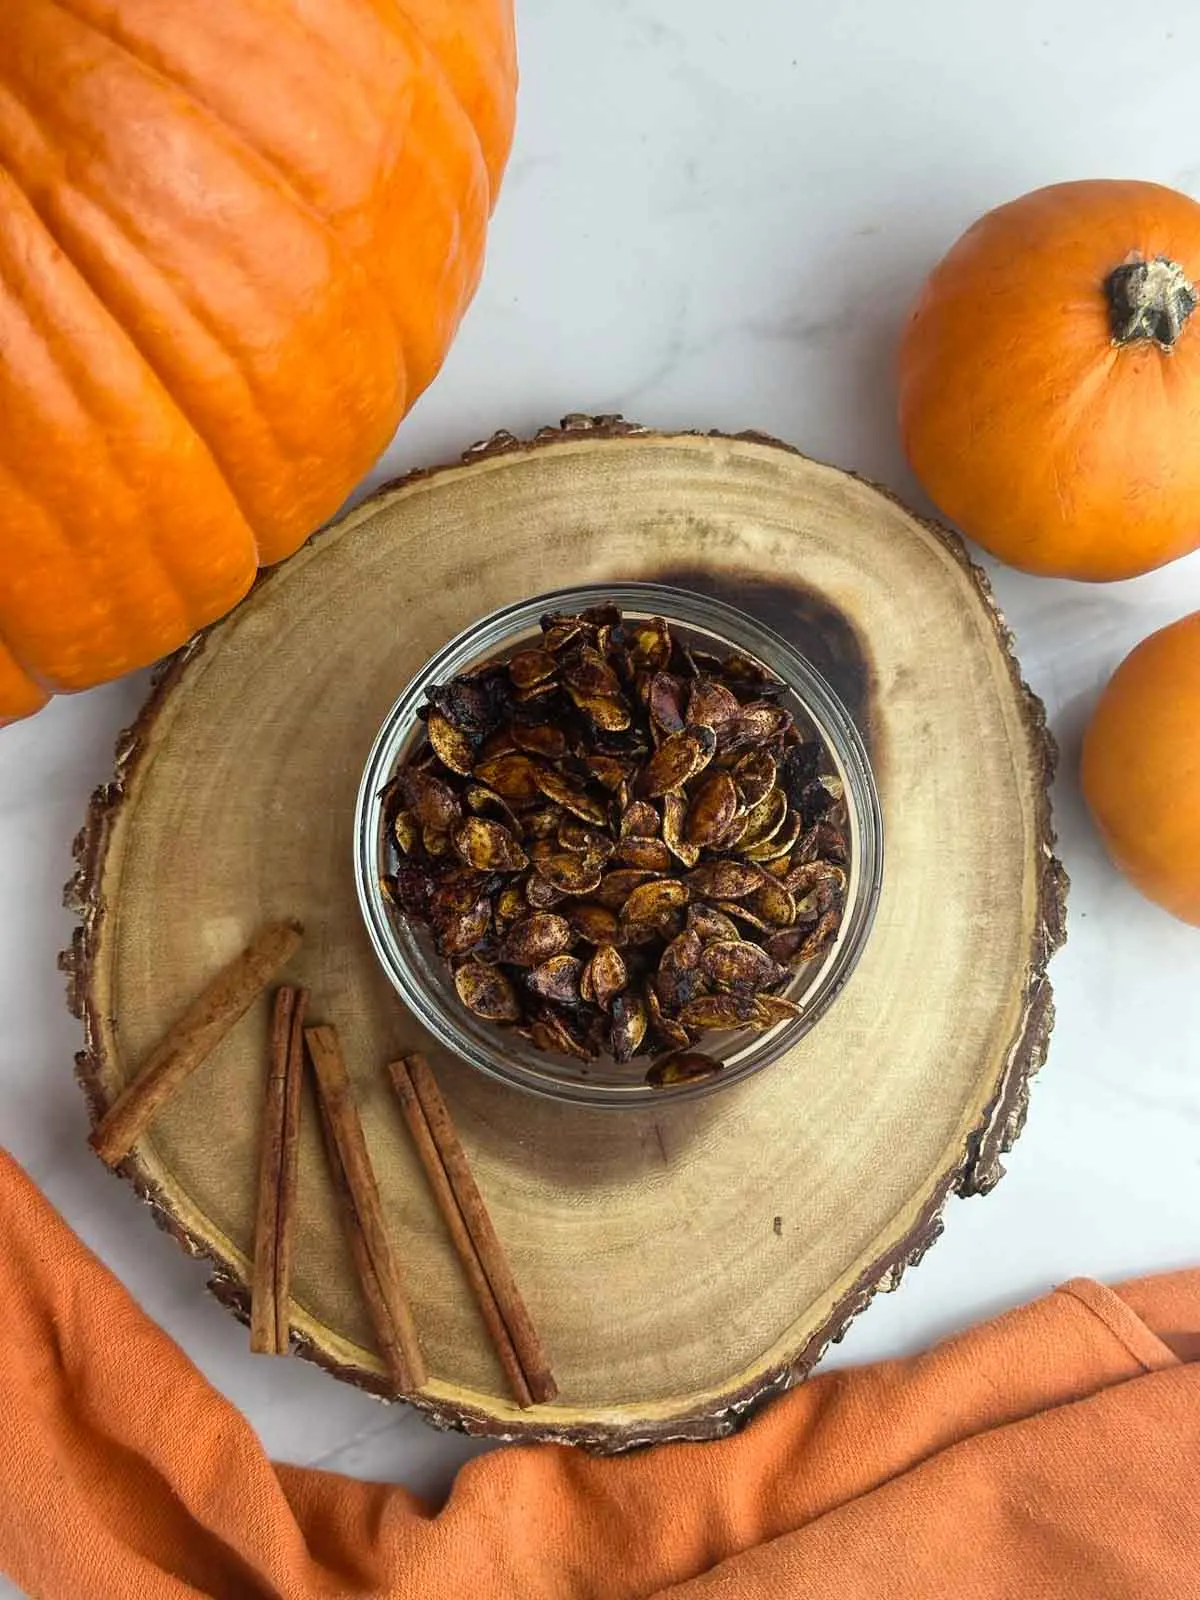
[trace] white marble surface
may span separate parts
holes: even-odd
[[[733,7],[714,0],[523,0],[520,10],[524,80],[519,137],[495,227],[486,281],[442,377],[406,425],[376,476],[445,458],[499,426],[523,433],[570,410],[617,410],[656,426],[761,428],[921,500],[902,461],[893,419],[892,351],[900,318],[923,273],[975,214],[1034,185],[1080,175],[1145,176],[1200,193],[1194,66],[1200,52],[1200,9],[1170,0],[1135,18],[1118,0],[1009,0],[1002,13],[952,0],[848,0],[836,6],[769,0]],[[1036,1085],[1028,1128],[992,1197],[950,1204],[944,1237],[923,1265],[861,1319],[832,1359],[840,1363],[902,1352],[1081,1272],[1111,1278],[1188,1263],[1200,1250],[1199,935],[1141,902],[1107,867],[1081,807],[1075,772],[1081,726],[1106,675],[1136,639],[1200,603],[1200,556],[1136,582],[1100,589],[994,573],[1030,681],[1046,700],[1065,756],[1056,801],[1062,853],[1073,880],[1069,943],[1052,968],[1060,1012],[1049,1063]],[[89,789],[107,776],[113,738],[137,706],[144,685],[134,680],[63,703],[0,738],[0,1137],[144,1305],[253,1422],[273,1455],[440,1492],[473,1445],[439,1436],[402,1411],[384,1409],[299,1362],[264,1363],[247,1355],[245,1334],[203,1293],[204,1267],[188,1261],[86,1151],[84,1106],[70,1074],[78,1030],[65,1013],[54,956],[72,932],[58,896]]]

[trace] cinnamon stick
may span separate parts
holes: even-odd
[[[93,1130],[90,1141],[98,1156],[112,1167],[123,1161],[166,1100],[197,1069],[246,1011],[300,944],[302,929],[298,922],[272,923],[260,931],[248,947],[223,968],[180,1017],[154,1051],[138,1076],[123,1090]]]
[[[291,1321],[291,1286],[295,1256],[300,1122],[304,1051],[304,1027],[309,997],[307,989],[301,988],[294,991],[283,1102],[282,1148],[280,1158],[275,1269],[276,1351],[283,1355],[289,1350]]]
[[[305,1038],[317,1085],[319,1102],[352,1205],[347,1220],[353,1250],[373,1318],[382,1311],[384,1326],[377,1325],[385,1358],[395,1363],[392,1373],[402,1391],[418,1390],[426,1380],[427,1373],[414,1321],[386,1225],[379,1193],[335,1029],[325,1026],[305,1028]],[[373,1275],[377,1301],[372,1307],[372,1290],[366,1279]]]
[[[533,1400],[540,1404],[553,1399],[558,1392],[545,1351],[533,1325],[468,1164],[448,1110],[424,1057],[416,1053],[403,1058],[458,1208],[507,1329]]]
[[[294,1252],[295,1212],[304,1015],[307,1004],[307,990],[282,986],[275,992],[270,1055],[265,1094],[255,1233],[255,1249],[251,1289],[251,1352],[265,1354],[286,1354],[290,1342],[290,1289]]]
[[[395,1330],[371,1262],[330,1124],[322,1109],[319,1119],[329,1170],[342,1212],[344,1227],[356,1273],[385,1366],[397,1390],[402,1391],[408,1387],[410,1374],[396,1338]]]
[[[276,1272],[285,1090],[295,992],[285,985],[275,993],[261,1140],[251,1290],[251,1317],[250,1348],[253,1353],[277,1354]]]
[[[524,1410],[533,1404],[533,1398],[494,1293],[461,1212],[404,1060],[390,1062],[388,1067],[405,1119],[440,1213],[446,1224],[454,1248],[479,1307],[489,1336],[518,1405]]]

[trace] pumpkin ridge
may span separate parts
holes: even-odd
[[[135,351],[192,435],[202,444],[214,470],[237,508],[243,528],[248,530],[258,566],[267,566],[256,520],[251,516],[207,431],[198,424],[146,348],[108,298],[23,185],[13,176],[11,180],[48,236],[128,345]],[[248,401],[282,461],[292,457],[275,423],[272,409],[264,403],[251,375],[200,306],[183,302],[185,309],[242,383]],[[322,239],[335,247],[340,262],[351,272],[362,269],[324,217],[304,201],[283,178],[278,186],[283,200],[319,230]],[[89,204],[94,205],[156,278],[164,279],[159,267],[144,255],[136,236],[129,232],[121,219],[106,207],[103,197],[73,181],[68,187]],[[406,342],[386,295],[376,291],[388,327],[395,334],[396,366],[404,406],[411,400],[410,363]],[[221,136],[229,139],[238,153],[256,157],[256,152],[225,120],[197,101],[196,109]],[[45,134],[40,114],[20,96],[9,81],[2,88]],[[266,181],[274,183],[275,165],[263,157],[256,162]],[[63,9],[57,0],[42,0],[45,8],[76,21],[74,13]],[[190,632],[214,619],[206,610],[191,625]],[[291,554],[313,530],[314,523],[284,554]],[[153,74],[174,90],[174,81],[164,74]],[[373,280],[363,271],[363,280],[371,290],[377,290]],[[129,55],[117,44],[118,54]],[[179,587],[172,581],[169,586],[176,591]],[[394,431],[395,417],[389,432]],[[140,66],[137,56],[131,58]]]
[[[447,80],[452,98],[462,109],[467,120],[473,128],[482,153],[482,164],[488,182],[489,216],[493,214],[507,168],[514,132],[512,117],[508,118],[504,154],[497,166],[493,181],[492,165],[487,150],[484,130],[472,114],[465,101],[460,95],[439,51],[420,24],[409,15],[409,23],[425,43],[431,55],[437,62],[441,73]],[[515,74],[519,72],[515,36],[511,26],[511,12],[508,12],[510,24],[506,37],[510,50],[511,71]],[[472,62],[478,64],[478,57],[473,54]]]
[[[130,42],[113,34],[87,16],[81,16],[70,4],[70,0],[42,0],[43,4],[74,22],[89,34],[102,39],[149,76],[168,86],[198,112],[219,128],[235,147],[270,176],[285,197],[296,205],[299,211],[317,224],[338,253],[339,258],[351,269],[357,268],[374,291],[394,332],[400,371],[403,375],[404,410],[413,397],[413,385],[410,380],[411,361],[405,327],[400,309],[387,291],[387,284],[377,278],[373,258],[352,253],[342,238],[336,223],[319,208],[304,197],[275,157],[250,139],[246,133],[232,123],[207,101],[193,83],[185,83],[133,48]],[[469,129],[475,156],[485,179],[490,211],[498,195],[494,194],[480,132],[455,90],[449,74],[419,27],[407,18],[411,33],[421,47],[422,66],[440,81],[446,100]],[[301,20],[302,25],[314,46],[323,46],[323,39]],[[381,25],[395,34],[400,32],[390,19],[380,17]],[[218,458],[214,458],[223,478],[225,473]],[[208,444],[208,440],[194,426],[194,432]],[[253,525],[242,507],[246,523],[253,530]],[[259,412],[270,425],[266,412],[259,408]],[[218,336],[209,329],[211,336],[221,345]],[[192,420],[183,412],[190,426]],[[152,370],[158,379],[157,371],[152,365]],[[92,289],[91,280],[85,280]],[[473,289],[467,298],[472,299]]]
[[[131,329],[117,313],[56,231],[25,187],[12,174],[4,163],[0,161],[14,186],[25,200],[32,214],[61,253],[63,261],[87,289],[117,332],[136,353],[153,377],[160,391],[204,448],[216,473],[226,488],[251,536],[257,559],[259,543],[254,524],[233,483],[205,433],[197,426],[187,409]],[[169,587],[186,602],[186,597],[157,546],[151,546]],[[197,319],[238,370],[243,370],[215,332],[197,315]],[[257,406],[271,437],[278,442],[278,436],[273,423],[261,406]],[[213,619],[204,615],[192,623],[192,631]],[[247,383],[248,392],[253,396],[253,388]]]
[[[490,215],[498,197],[498,185],[493,184],[481,133],[433,43],[417,21],[406,13],[397,13],[412,34],[420,43],[423,55],[435,68],[449,99],[462,119],[470,129],[474,147],[478,154],[479,162],[485,176],[488,195],[488,210]]]
[[[125,327],[96,293],[70,254],[64,248],[36,205],[5,163],[0,160],[0,171],[24,204],[31,220],[45,232],[58,254],[62,269],[72,274],[94,300],[118,339],[123,340],[141,361],[145,358]],[[161,540],[148,543],[143,549],[143,559],[155,568],[163,587],[176,602],[190,634],[212,617],[193,613],[188,601],[188,585],[170,560],[170,546]],[[0,607],[0,646],[17,671],[44,696],[65,692],[61,678],[54,668],[31,660],[13,639],[3,611]],[[148,365],[163,399],[178,411],[189,431],[195,433],[189,420],[153,368]],[[117,627],[135,636],[139,630],[137,612],[126,607],[117,616]],[[74,560],[58,515],[52,517],[60,535],[55,560]],[[16,466],[0,455],[0,479],[20,480]],[[44,323],[31,309],[25,312],[38,337],[44,340],[48,337]],[[209,454],[213,472],[225,482],[217,462]],[[243,512],[241,521],[253,540],[253,532]],[[138,665],[149,664],[144,658]],[[4,719],[0,711],[0,726]]]
[[[140,53],[126,40],[113,34],[89,17],[83,16],[72,7],[69,0],[42,0],[43,4],[69,18],[86,32],[102,40],[148,75],[166,85],[222,131],[239,151],[267,172],[283,194],[305,215],[318,225],[335,247],[340,258],[351,267],[357,266],[376,293],[397,335],[397,344],[405,377],[404,390],[408,391],[407,373],[409,364],[399,313],[381,283],[376,280],[372,262],[351,255],[332,220],[303,196],[276,158],[253,142],[209,104],[191,83],[185,83]],[[452,86],[448,85],[451,99],[462,110]],[[479,144],[478,133],[471,122],[475,143]],[[321,41],[308,30],[315,43]]]
[[[155,592],[152,605],[107,580],[112,567],[94,547],[91,571],[81,561],[66,508],[57,500],[44,472],[29,479],[26,456],[10,447],[8,431],[0,455],[0,490],[8,517],[18,525],[32,512],[34,570],[53,593],[57,616],[73,618],[72,633],[94,598],[108,598],[108,622],[88,625],[96,656],[124,663],[111,674],[146,665],[217,614],[211,601],[202,608],[188,602],[195,586],[184,546],[163,540],[159,518],[143,518],[138,550],[143,588]],[[98,343],[111,354],[119,372],[125,362],[137,371],[180,436],[197,438],[159,380],[150,373],[126,331],[93,292],[7,165],[0,161],[0,204],[7,223],[20,218],[16,232],[6,226],[0,250],[0,277],[6,300],[5,317],[15,316],[15,341],[28,337],[55,382],[61,383],[87,426],[100,426],[87,373],[106,372],[104,365],[79,360],[73,346],[57,339],[59,305],[75,298],[86,307],[97,336],[84,332],[84,347]],[[0,588],[0,725],[11,708],[16,672],[46,696],[89,686],[64,659],[65,640],[29,634],[19,586]],[[46,294],[21,295],[20,265],[41,249]],[[137,463],[104,446],[104,453],[114,465],[125,493],[137,499]],[[210,454],[197,449],[191,480],[201,483],[205,472],[233,499]],[[18,534],[6,556],[28,582],[26,559],[31,553]],[[248,563],[253,540],[246,519],[237,513],[238,542]],[[148,653],[143,645],[148,633],[157,635],[162,647]],[[164,615],[185,631],[163,630]],[[203,593],[229,589],[219,578]],[[172,601],[169,614],[157,598],[159,592]],[[42,397],[34,394],[34,415],[42,409]],[[139,655],[130,655],[130,642],[139,640]],[[4,671],[4,654],[12,665],[12,674]],[[158,463],[169,463],[160,450]]]

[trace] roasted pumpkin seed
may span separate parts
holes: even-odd
[[[437,880],[427,863],[403,860],[398,863],[395,873],[382,875],[380,885],[386,899],[413,920],[428,921],[429,901]]]
[[[417,849],[421,840],[421,831],[413,814],[404,809],[396,813],[393,819],[392,828],[393,837],[400,851],[407,856]]]
[[[431,827],[425,827],[422,832],[422,847],[426,855],[432,858],[442,857],[448,855],[453,847],[449,831]]]
[[[461,913],[469,909],[477,902],[484,890],[486,880],[484,875],[467,867],[458,866],[441,874],[429,897],[429,912],[431,917],[436,918]]]
[[[817,859],[793,867],[784,880],[787,887],[796,895],[806,894],[823,884],[829,884],[835,894],[845,893],[846,875],[844,869],[828,861]]]
[[[585,697],[610,697],[619,695],[621,690],[620,681],[599,651],[592,647],[585,646],[572,658],[563,665],[561,675],[563,682],[572,690]]]
[[[549,723],[534,723],[516,722],[512,728],[512,739],[517,748],[526,753],[552,761],[561,760],[567,755],[567,738],[561,729]]]
[[[783,882],[771,877],[745,901],[746,908],[770,926],[782,928],[792,925],[796,918],[796,901]]]
[[[566,894],[584,896],[592,894],[600,885],[603,874],[601,862],[572,851],[564,851],[537,862],[536,867],[537,874],[546,880],[556,889]]]
[[[603,1010],[609,1010],[614,998],[624,990],[628,981],[628,974],[625,962],[618,949],[613,944],[603,944],[597,948],[588,965],[589,983],[595,1003]]]
[[[739,848],[744,854],[747,847],[771,839],[781,828],[788,814],[788,804],[786,795],[782,788],[776,787],[748,813],[746,828],[739,841]]]
[[[562,849],[607,860],[614,853],[615,845],[609,834],[583,824],[577,818],[566,816],[560,821],[557,831],[557,840]]]
[[[567,1024],[565,1018],[550,1005],[545,1005],[539,1012],[531,1025],[531,1040],[539,1049],[568,1055],[586,1063],[592,1059],[592,1053],[581,1041],[576,1038]]]
[[[619,831],[622,839],[633,837],[657,837],[660,831],[661,824],[659,815],[654,806],[646,801],[633,799],[623,810],[620,816]]]
[[[801,818],[793,811],[788,811],[781,826],[767,835],[752,842],[747,842],[749,828],[736,848],[745,859],[761,863],[769,863],[789,854],[796,843],[801,829]]]
[[[524,753],[512,752],[480,762],[474,769],[474,775],[478,782],[491,789],[505,800],[516,805],[527,805],[536,802],[542,793],[537,781],[538,768],[530,757]]]
[[[563,917],[550,913],[541,912],[528,915],[507,930],[501,948],[501,960],[517,966],[528,967],[540,966],[557,954],[566,952],[575,941],[571,926]]]
[[[739,652],[732,652],[722,663],[723,674],[731,681],[747,688],[759,690],[767,689],[778,690],[785,688],[782,680],[757,660]]]
[[[729,992],[699,996],[681,1009],[679,1022],[688,1030],[705,1031],[735,1029],[748,1023],[759,1014],[754,996]]]
[[[646,1035],[648,1024],[648,1011],[645,1001],[640,995],[626,992],[615,995],[611,1008],[612,1021],[610,1033],[612,1056],[619,1063],[628,1062],[639,1049]]]
[[[716,731],[725,723],[741,713],[741,705],[735,695],[723,685],[708,679],[700,679],[691,686],[687,706],[687,722],[692,725],[704,724]]]
[[[647,699],[652,721],[666,735],[683,731],[685,726],[683,685],[678,678],[664,672],[657,672],[649,679]]]
[[[619,868],[605,874],[592,898],[602,906],[613,911],[620,911],[631,893],[653,875],[646,870]]]
[[[433,686],[426,692],[430,706],[440,712],[453,726],[470,735],[485,737],[494,731],[504,720],[507,712],[510,684],[505,670],[490,665],[476,674],[466,674],[444,686]]]
[[[804,1015],[804,1008],[802,1004],[782,996],[771,994],[758,994],[756,998],[760,1012],[765,1013],[766,1025],[772,1026],[781,1021],[793,1020]]]
[[[453,834],[454,845],[462,859],[479,872],[518,872],[527,866],[528,858],[509,829],[502,824],[479,816],[469,816]]]
[[[587,695],[571,687],[568,692],[576,707],[587,714],[595,723],[598,728],[611,732],[621,732],[629,728],[632,722],[632,713],[624,701],[616,696]]]
[[[671,853],[686,867],[695,867],[701,858],[702,846],[689,842],[685,836],[688,808],[688,801],[682,793],[672,792],[663,796],[663,839]]]
[[[523,834],[527,841],[534,840],[539,841],[556,840],[559,828],[568,815],[560,806],[545,805],[521,811],[520,816],[520,826]]]
[[[457,968],[455,975],[455,986],[460,999],[469,1010],[485,1020],[496,1022],[514,1022],[519,1020],[522,1013],[513,985],[504,972],[494,966],[485,965],[476,960],[469,960]]]
[[[733,860],[718,859],[702,863],[687,874],[686,881],[693,895],[719,900],[736,900],[749,895],[762,886],[767,875],[756,864]]]
[[[476,782],[468,782],[463,792],[463,797],[469,810],[477,815],[493,817],[510,825],[515,821],[515,814],[506,801],[492,790]]]
[[[568,647],[581,642],[586,636],[589,630],[579,618],[565,615],[548,614],[541,619],[541,626],[543,630],[543,647],[556,657]]]
[[[734,920],[743,931],[748,927],[761,934],[768,935],[774,931],[768,923],[741,903],[734,901],[718,901],[717,906]]]
[[[513,735],[513,724],[508,723],[484,738],[477,748],[475,758],[476,764],[515,752],[517,748]]]
[[[632,661],[635,666],[654,672],[666,669],[673,651],[669,627],[664,619],[656,618],[630,625],[626,629],[626,644]]]
[[[475,743],[463,732],[450,723],[442,713],[432,709],[426,723],[426,729],[430,742],[438,757],[448,769],[462,776],[471,776],[476,759]]]
[[[718,733],[719,749],[725,754],[760,748],[788,731],[792,725],[791,715],[786,709],[763,702],[741,706],[739,715],[722,724]]]
[[[780,772],[775,758],[767,750],[753,750],[740,757],[732,767],[732,774],[744,804],[748,808],[752,808],[765,798],[776,786]]]
[[[716,736],[710,728],[701,725],[667,737],[651,758],[639,779],[642,795],[651,799],[679,790],[710,763],[716,748]]]
[[[730,829],[737,811],[739,795],[734,781],[728,773],[718,771],[706,776],[697,789],[688,811],[685,829],[686,840],[692,845],[715,847]]]
[[[593,975],[592,960],[586,960],[583,965],[580,976],[579,987],[579,997],[581,1001],[589,1005],[595,1005],[596,997]]]
[[[792,746],[785,752],[780,769],[780,779],[788,793],[790,802],[796,809],[801,809],[804,790],[819,774],[823,759],[823,749],[818,741],[803,741]]]
[[[703,902],[694,902],[689,905],[687,913],[687,927],[698,934],[701,940],[706,943],[715,940],[735,939],[739,937],[737,926],[726,914]]]
[[[461,819],[462,807],[458,795],[450,785],[427,771],[407,772],[402,780],[402,791],[408,809],[421,827],[439,832],[447,832]]]
[[[521,883],[508,883],[500,892],[494,904],[494,920],[497,927],[502,932],[527,914],[528,906]]]
[[[682,1048],[657,1059],[647,1072],[645,1081],[655,1087],[667,1087],[700,1081],[716,1074],[722,1070],[723,1064],[720,1060],[698,1051]]]
[[[522,690],[528,689],[554,678],[558,672],[558,661],[555,655],[545,649],[533,648],[516,652],[508,661],[508,673],[515,687]]]
[[[635,888],[621,907],[621,921],[633,924],[647,924],[661,927],[673,912],[686,904],[689,897],[688,886],[676,879],[658,878]]]
[[[627,866],[662,874],[669,873],[672,863],[671,854],[665,842],[661,839],[636,836],[631,836],[622,840],[615,846],[614,858]]]
[[[674,1018],[665,1013],[653,982],[647,984],[644,993],[650,1027],[669,1045],[675,1047],[687,1047],[690,1043],[690,1036],[685,1028]]]
[[[491,904],[488,898],[482,897],[465,911],[450,913],[444,917],[435,918],[432,923],[435,939],[443,956],[450,957],[466,953],[482,940],[491,927]]]
[[[618,920],[614,911],[590,900],[564,905],[562,913],[578,937],[588,943],[596,945],[612,942],[617,937]]]
[[[673,1013],[708,989],[709,985],[699,963],[705,947],[695,931],[686,929],[671,941],[664,951],[653,979],[653,987],[665,1012]]]
[[[524,889],[526,901],[530,907],[536,910],[546,910],[559,906],[567,897],[565,893],[535,871],[530,873],[525,882]]]
[[[565,1004],[577,1002],[580,998],[580,980],[583,964],[579,959],[568,954],[559,954],[529,972],[526,978],[527,987],[543,998]]]
[[[606,826],[607,816],[604,805],[552,768],[538,766],[533,771],[533,782],[543,795],[587,822],[599,827]]]
[[[700,970],[719,988],[754,994],[783,982],[787,976],[787,969],[774,961],[760,946],[745,939],[716,941],[703,947],[699,959]]]

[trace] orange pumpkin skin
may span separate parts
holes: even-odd
[[[1141,181],[1085,181],[1046,187],[989,213],[969,229],[927,279],[905,328],[899,360],[899,416],[904,446],[914,471],[942,512],[999,559],[1033,573],[1093,580],[1125,579],[1174,559],[1200,544],[1200,314],[1187,315],[1187,291],[1200,277],[1200,205],[1174,190]],[[1110,274],[1128,264],[1149,263],[1157,274],[1160,257],[1179,268],[1172,308],[1182,322],[1169,350],[1152,336],[1173,331],[1152,317],[1135,325],[1110,303]]]
[[[82,689],[157,659],[234,605],[262,566],[287,556],[337,507],[386,446],[402,416],[438,369],[480,275],[486,226],[512,140],[516,79],[511,0],[256,0],[194,5],[172,0],[20,0],[0,28],[0,723],[28,714],[55,692]]]
[[[1101,697],[1085,735],[1082,759],[1082,789],[1098,828],[1115,863],[1146,896],[1186,922],[1200,925],[1200,670],[1200,615],[1197,611],[1144,640],[1119,667]]]

